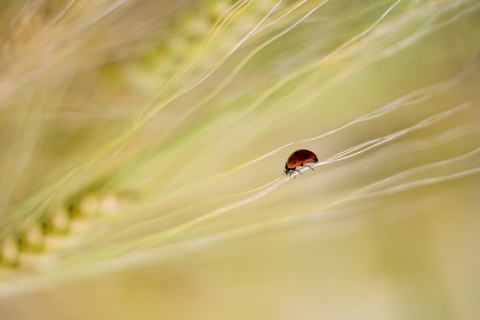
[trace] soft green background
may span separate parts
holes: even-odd
[[[0,4],[0,154],[0,236],[1,246],[0,319],[13,319],[478,319],[480,315],[480,266],[479,93],[479,3],[475,1],[325,1],[279,1],[243,1],[234,6],[230,1],[7,1]],[[347,149],[404,130],[402,135],[349,158],[316,167],[291,180],[281,176],[286,158],[297,148],[314,150],[321,162]],[[319,136],[368,114],[373,116],[323,137]],[[375,115],[375,111],[390,104],[389,112]],[[59,227],[58,217],[68,217],[64,228]]]

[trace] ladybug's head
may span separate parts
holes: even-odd
[[[287,163],[285,164],[284,173],[287,174],[293,170],[289,168],[288,169],[288,164]]]
[[[288,162],[285,166],[285,167],[284,171],[285,175],[289,175],[291,177],[294,171],[301,173],[300,172],[300,170],[299,172],[296,168],[292,168],[294,169],[288,167]]]

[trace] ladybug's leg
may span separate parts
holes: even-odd
[[[299,173],[300,174],[302,174],[299,170],[295,169],[290,169],[287,174],[290,176],[288,177],[291,177],[293,173],[293,171],[295,171]],[[293,177],[296,178],[295,176],[296,176],[294,173]]]
[[[299,173],[300,174],[302,173],[296,169],[292,169],[291,171],[290,169],[289,175],[290,173],[290,177],[291,177],[293,173],[291,172],[295,171]],[[296,179],[296,175],[294,173],[293,177]]]
[[[298,171],[296,170],[290,170],[284,174],[287,175],[291,178],[291,177],[293,173],[293,171]],[[295,174],[294,177],[295,179]]]
[[[314,171],[315,171],[312,167],[304,164],[301,165],[301,166],[309,168]]]

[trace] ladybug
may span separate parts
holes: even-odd
[[[310,167],[305,165],[305,164],[310,163],[316,163],[318,162],[318,158],[314,152],[305,149],[301,149],[292,153],[287,160],[285,167],[284,172],[290,176],[291,176],[293,171],[301,172],[296,169],[300,166],[304,167],[308,167],[313,170],[314,169]]]

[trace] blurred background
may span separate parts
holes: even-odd
[[[479,108],[480,4],[476,0],[288,1],[53,0],[7,1],[0,2],[0,319],[417,319],[479,319],[480,315],[480,112]],[[319,164],[291,178],[282,175],[287,157],[297,149],[310,149],[319,157]]]

